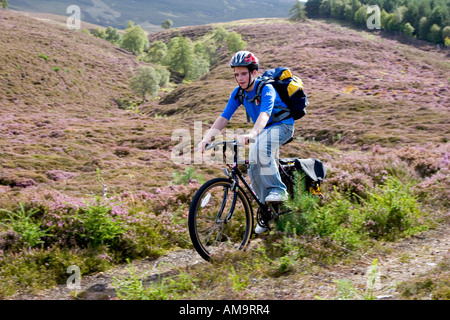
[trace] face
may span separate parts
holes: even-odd
[[[246,89],[253,80],[257,73],[257,70],[254,70],[251,74],[247,67],[235,67],[234,70],[235,78],[241,88]]]

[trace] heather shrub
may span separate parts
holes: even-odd
[[[12,295],[18,291],[34,292],[34,291],[66,283],[69,276],[66,272],[68,267],[72,265],[77,265],[83,275],[95,272],[106,270],[111,264],[111,260],[106,252],[105,248],[99,248],[95,251],[85,249],[73,250],[67,248],[54,247],[50,248],[35,248],[31,251],[23,251],[16,253],[5,253],[0,255],[0,277],[1,281],[0,290],[0,298],[5,298]]]
[[[431,148],[419,147],[414,147],[410,146],[408,147],[404,147],[396,151],[395,153],[400,159],[405,161],[413,170],[419,174],[421,178],[429,177],[434,174],[438,171],[441,159],[441,155],[439,151]]]
[[[187,185],[192,181],[194,180],[201,184],[204,183],[204,179],[203,179],[202,175],[198,174],[194,168],[190,167],[189,167],[185,169],[184,173],[176,172],[172,172],[173,178],[173,183],[177,185],[184,184],[182,185]]]
[[[188,184],[170,185],[162,188],[158,188],[155,192],[154,197],[150,204],[151,211],[158,215],[164,212],[175,212],[179,210],[183,207],[188,207],[195,193],[199,187],[199,183],[194,179],[189,179]]]
[[[356,154],[334,160],[327,164],[329,168],[329,172],[326,181],[326,185],[331,192],[335,186],[338,192],[352,195],[356,195],[355,200],[367,198],[367,190],[384,184],[389,176],[393,176],[403,181],[419,181],[423,175],[436,171],[436,164],[439,160],[438,153],[430,152],[424,155],[419,149],[412,147],[407,147],[394,151],[383,148],[379,146],[374,146],[371,153],[361,154]]]
[[[411,184],[404,183],[394,176],[385,177],[385,184],[367,189],[365,198],[359,197],[359,201],[355,201],[355,196],[348,193],[340,193],[335,187],[334,192],[330,192],[328,198],[321,203],[316,197],[306,194],[301,195],[288,201],[287,207],[293,211],[281,217],[277,224],[277,230],[300,235],[317,236],[329,240],[343,248],[353,250],[363,247],[373,240],[383,240],[392,241],[400,237],[409,235],[427,229],[427,218],[421,210],[416,197],[411,189]]]

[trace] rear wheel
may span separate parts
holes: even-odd
[[[253,217],[250,203],[246,195],[242,189],[238,188],[236,195],[232,189],[233,180],[224,178],[218,178],[209,181],[200,188],[195,195],[191,204],[188,218],[190,237],[195,248],[202,258],[209,261],[213,255],[226,249],[233,250],[240,250],[245,248],[249,242],[253,228]],[[231,219],[228,219],[232,213]]]

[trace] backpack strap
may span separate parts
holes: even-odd
[[[264,87],[268,82],[268,80],[262,79],[258,84],[256,88],[255,96],[251,99],[247,101],[251,102],[249,103],[256,102],[256,105],[259,105],[261,102],[261,94]]]
[[[274,114],[272,114],[272,121],[266,124],[266,128],[274,123],[279,122],[280,122],[291,117],[290,109],[286,107],[276,106],[273,107],[281,110]]]
[[[251,103],[256,101],[257,105],[261,103],[261,97],[262,91],[266,84],[270,83],[271,84],[275,83],[275,80],[264,77],[260,79],[256,88],[255,96],[251,99],[247,100]],[[281,110],[280,111],[272,115],[272,121],[265,126],[267,127],[276,122],[279,122],[283,120],[287,119],[291,116],[290,113],[290,109],[285,107],[277,106],[273,107]],[[237,93],[235,97],[242,105],[245,97],[245,93],[243,88],[239,88]],[[250,117],[247,111],[246,112],[247,118],[247,122],[250,123]]]

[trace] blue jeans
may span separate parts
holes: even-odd
[[[265,199],[272,190],[280,192],[283,194],[287,194],[287,189],[281,178],[278,168],[279,148],[293,136],[294,130],[294,125],[282,124],[278,124],[263,130],[257,137],[255,142],[250,145],[250,151],[249,155],[250,165],[248,173],[253,189],[261,202],[265,203]]]

